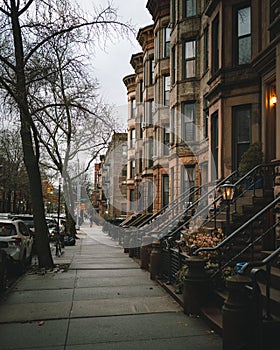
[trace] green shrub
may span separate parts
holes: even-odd
[[[241,177],[248,173],[248,172],[256,166],[262,163],[263,161],[263,154],[262,150],[261,143],[257,142],[252,144],[251,144],[247,150],[243,154],[241,158],[241,160],[238,167],[239,174]]]

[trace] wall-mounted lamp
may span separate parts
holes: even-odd
[[[270,100],[270,106],[272,106],[272,107],[276,105],[277,101],[277,97],[276,94],[272,94],[274,95],[271,95]]]
[[[270,88],[270,107],[274,107],[276,105],[277,101],[276,89],[275,85],[271,85]]]

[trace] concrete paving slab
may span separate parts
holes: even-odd
[[[105,317],[101,317],[77,319],[72,319],[70,322],[67,345],[71,345],[94,344],[93,349],[98,343],[123,342],[137,342],[150,341],[154,339],[162,340],[175,338],[187,337],[185,344],[191,350],[194,348],[187,341],[191,339],[195,342],[199,343],[203,340],[209,345],[209,337],[210,331],[200,319],[192,319],[188,318],[181,312],[174,313],[149,314],[144,314],[124,316]],[[210,336],[216,337],[214,334]]]
[[[175,301],[171,300],[169,296],[159,296],[157,297],[138,297],[122,299],[121,301],[118,299],[109,299],[91,300],[73,301],[73,307],[71,313],[71,318],[88,317],[102,317],[107,316],[128,315],[132,315],[152,313],[175,312],[179,312],[182,310]]]
[[[114,269],[139,269],[139,266],[135,265],[132,265],[128,263],[104,264],[99,264],[98,262],[94,263],[85,263],[87,262],[79,263],[75,261],[70,265],[69,269],[71,270],[76,269],[88,269],[86,270],[96,269],[100,270],[107,269],[111,270]]]
[[[76,288],[74,292],[74,301],[81,300],[88,300],[109,299],[120,298],[141,297],[145,297],[162,296],[167,294],[159,286],[143,285],[144,286],[139,285],[121,286],[100,287],[86,288]]]
[[[138,265],[132,261],[125,257],[106,257],[102,256],[104,257],[87,257],[89,258],[81,257],[75,257],[75,263],[87,263],[93,264],[97,263],[100,264],[109,265],[118,263],[125,264],[129,266],[136,265],[139,269],[139,265]]]
[[[57,320],[53,321],[45,321],[43,325],[39,326],[38,322],[14,323],[12,326],[9,324],[0,325],[1,350],[22,349],[40,349],[40,348],[56,350],[61,350],[64,346],[67,333],[68,320]]]
[[[54,279],[50,277],[50,278],[27,280],[23,279],[18,282],[14,288],[14,290],[18,291],[21,290],[49,290],[53,289],[57,290],[58,289],[69,289],[67,288],[73,289],[74,287],[75,279]]]
[[[73,297],[73,289],[56,289],[54,290],[42,290],[18,291],[10,294],[4,304],[20,304],[25,303],[23,304],[32,303],[45,303],[56,302],[67,301],[71,302]]]
[[[184,350],[221,350],[221,344],[220,340],[216,337],[211,335],[205,335],[202,340],[201,337],[195,337],[187,336],[189,337],[172,338],[144,340],[123,341],[117,342],[112,342],[108,341],[104,343],[91,344],[67,345],[65,349],[68,350],[132,350],[144,350],[142,349],[151,350]]]
[[[24,279],[24,280],[28,281],[35,280],[39,280],[41,281],[46,279],[57,280],[68,279],[72,279],[76,277],[76,272],[74,269],[73,271],[67,270],[69,271],[61,272],[55,272],[57,273],[49,272],[45,273],[47,274],[31,273],[33,272],[25,274]]]
[[[139,277],[140,280],[144,279],[148,281],[149,279],[151,282],[150,277],[150,273],[144,270],[142,270],[138,268],[138,270],[134,269],[124,269],[102,270],[77,270],[76,272],[78,281],[81,278],[97,278],[95,279],[104,278],[108,278],[112,277],[113,278],[130,277],[135,276]]]
[[[63,302],[43,303],[35,303],[13,304],[6,304],[0,305],[0,323],[28,322],[36,320],[42,320],[59,319],[68,318],[72,307],[72,302],[67,302]]]
[[[86,278],[78,278],[76,282],[76,288],[98,287],[123,286],[143,286],[147,285],[151,286],[151,281],[147,280],[147,279],[137,275],[132,275],[134,276],[126,277],[102,277],[102,276],[95,278],[90,277]],[[154,283],[155,287],[158,284]]]

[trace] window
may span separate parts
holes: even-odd
[[[146,126],[149,125],[153,125],[153,121],[154,107],[154,100],[152,99],[148,101],[147,101],[145,105],[145,118]]]
[[[148,143],[148,166],[150,169],[153,165],[154,148],[154,142],[152,138],[149,138]]]
[[[139,102],[143,102],[143,97],[144,85],[143,80],[140,80],[139,87]]]
[[[153,212],[153,203],[154,195],[153,184],[150,180],[148,183],[147,194],[147,198],[148,212],[151,213]]]
[[[139,173],[142,173],[143,169],[143,156],[142,151],[140,151],[139,158]]]
[[[176,132],[175,123],[175,108],[173,107],[171,108],[170,123],[170,143],[173,144],[175,143],[175,130]]]
[[[174,47],[176,46],[172,47],[172,53],[171,53],[172,55],[171,60],[172,66],[171,70],[172,84],[174,84],[176,79],[176,47]]]
[[[156,62],[160,57],[160,51],[159,38],[159,34],[158,30],[155,34],[154,44],[154,48],[155,60]]]
[[[136,135],[135,128],[134,128],[130,130],[130,148],[134,148],[135,147],[135,143]]]
[[[185,0],[184,7],[185,5],[185,17],[189,17],[197,15],[196,14],[196,0]]]
[[[154,57],[151,57],[149,61],[149,81],[150,85],[154,84]]]
[[[135,160],[131,160],[130,165],[130,177],[131,179],[134,178],[135,174]]]
[[[208,175],[208,163],[206,162],[204,162],[200,164],[200,171],[201,183],[202,185],[207,183],[209,182]]]
[[[196,43],[193,39],[192,41],[186,41],[184,45],[183,56],[184,54],[183,61],[184,61],[183,68],[183,74],[184,78],[190,78],[195,77],[196,71]]]
[[[209,67],[209,39],[208,41],[209,30],[208,25],[204,30],[204,71],[206,71]]]
[[[240,65],[248,63],[251,61],[251,9],[250,7],[246,7],[237,10],[237,64]]]
[[[163,105],[165,106],[169,106],[170,96],[170,76],[163,76],[163,83],[164,87],[163,96]]]
[[[219,16],[218,14],[214,20],[213,19],[212,30],[212,74],[216,73],[218,71],[219,67],[219,47],[220,43],[219,36]]]
[[[251,105],[244,105],[240,106],[233,107],[233,114],[232,112],[233,118],[233,165],[234,169],[237,169],[243,153],[247,150],[251,142]]]
[[[208,132],[209,116],[209,102],[207,98],[204,98],[203,103],[203,107],[204,123],[204,131],[203,135],[205,139],[206,138],[208,137]]]
[[[212,181],[216,180],[217,178],[218,172],[217,174],[218,164],[219,142],[218,133],[218,112],[216,112],[212,115],[211,120],[211,151],[212,155],[211,172],[211,177]]]
[[[170,132],[169,125],[168,124],[164,124],[163,127],[163,155],[169,155],[169,148],[170,136]]]
[[[165,175],[162,175],[162,207],[168,206],[167,205],[169,201],[169,176],[167,174],[163,174]]]
[[[182,193],[184,193],[195,185],[195,166],[193,165],[189,166],[182,166],[181,170],[182,172]]]
[[[164,38],[163,43],[164,41],[163,52],[163,57],[165,58],[170,56],[170,29],[168,25],[167,27],[163,28],[163,32]]]
[[[127,144],[123,144],[122,147],[122,155],[123,157],[127,157]]]
[[[134,97],[131,101],[131,118],[135,118],[136,112],[136,100]]]
[[[174,168],[173,166],[170,170],[170,177],[171,175],[170,184],[170,193],[171,201],[173,201],[175,197],[174,189],[175,185],[174,187],[175,178],[174,173]]]
[[[127,177],[127,164],[125,164],[122,168],[122,177]]]
[[[171,13],[172,23],[174,24],[176,21],[176,0],[172,0],[171,9],[172,9]]]
[[[182,140],[186,142],[190,141],[194,141],[196,140],[195,131],[195,103],[191,103],[187,102],[183,103],[182,110]]]
[[[140,117],[140,128],[139,135],[139,139],[142,139],[143,138],[143,134],[144,120],[143,114],[141,114]]]
[[[134,210],[136,209],[135,202],[136,198],[135,193],[135,189],[131,189],[130,192],[130,210]]]

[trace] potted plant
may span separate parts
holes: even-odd
[[[257,142],[252,144],[251,144],[247,150],[243,154],[241,158],[241,160],[238,167],[239,174],[242,178],[244,176],[251,170],[255,167],[263,162],[263,154],[261,146],[261,143]],[[248,176],[246,179],[245,185],[246,189],[258,188],[262,188],[263,180],[263,179],[259,170],[255,171],[257,172],[252,173],[252,175]]]

